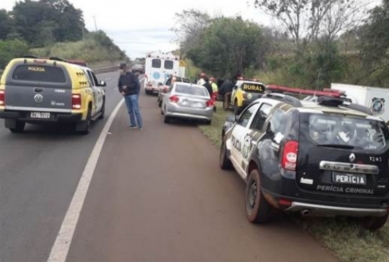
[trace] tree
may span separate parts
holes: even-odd
[[[248,67],[259,68],[267,51],[267,45],[263,37],[263,32],[261,27],[254,23],[241,20],[243,19],[225,18],[222,17],[213,19],[208,27],[204,28],[198,35],[200,40],[196,46],[192,46],[187,50],[186,54],[196,65],[210,73],[221,77],[225,77],[243,73]]]
[[[206,14],[194,9],[188,9],[190,10],[185,10],[181,13],[176,13],[176,19],[179,26],[172,28],[172,31],[176,33],[177,37],[177,41],[180,43],[181,51],[184,55],[190,50],[201,43],[201,34],[203,33],[204,29],[208,27],[211,21],[210,17]]]
[[[287,29],[295,43],[296,47],[300,48],[301,42],[310,43],[325,35],[333,40],[337,34],[343,30],[347,30],[352,25],[361,21],[360,12],[367,3],[361,0],[254,0],[255,7],[263,9],[282,22]]]
[[[0,68],[4,68],[6,66],[9,61],[16,57],[21,56],[26,54],[28,50],[28,45],[25,43],[19,40],[0,40]]]
[[[73,41],[81,40],[83,36],[84,23],[82,11],[76,8],[66,0],[44,0],[36,1],[26,0],[23,2],[17,2],[13,9],[13,17],[15,25],[15,31],[28,43],[35,47],[40,47],[48,43],[56,42]]]
[[[7,38],[7,36],[11,34],[13,30],[13,27],[12,20],[8,12],[4,9],[0,9],[0,40],[6,40]]]

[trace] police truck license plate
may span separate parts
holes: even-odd
[[[31,118],[44,119],[49,119],[50,117],[50,113],[44,112],[31,112]]]
[[[362,185],[366,185],[366,175],[349,174],[347,173],[333,172],[333,183],[344,184]]]

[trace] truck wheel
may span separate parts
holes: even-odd
[[[380,217],[371,217],[363,218],[362,220],[362,224],[364,228],[371,231],[375,231],[383,227],[386,223],[388,218],[388,214],[385,215]]]
[[[165,115],[164,119],[164,123],[166,123],[166,124],[170,123],[171,119],[170,117]]]
[[[105,115],[105,97],[103,100],[103,104],[101,109],[99,119],[104,119]]]
[[[85,135],[86,135],[90,133],[91,123],[91,108],[89,108],[88,111],[86,119],[87,120],[81,121],[76,125],[76,129],[80,134]]]
[[[9,127],[9,129],[11,132],[12,133],[20,133],[24,132],[25,126],[25,122],[19,121],[14,121],[13,125],[11,126],[13,127]]]
[[[227,150],[225,142],[223,140],[221,147],[219,158],[219,165],[222,170],[231,170],[233,166],[230,160],[227,156]]]
[[[263,195],[261,189],[260,179],[260,175],[258,170],[254,169],[251,172],[247,181],[246,188],[245,197],[246,215],[248,220],[252,223],[256,223],[261,224],[266,223],[269,221],[272,209],[270,205],[266,200]]]

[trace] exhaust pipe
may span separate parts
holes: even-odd
[[[301,213],[302,216],[306,216],[310,215],[311,211],[307,209],[306,210],[302,210]]]

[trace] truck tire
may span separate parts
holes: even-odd
[[[219,158],[219,165],[222,170],[231,170],[233,168],[232,163],[228,158],[227,155],[227,149],[225,143],[225,141],[223,141],[221,147]]]
[[[103,104],[101,109],[99,118],[97,119],[104,119],[105,115],[105,97],[103,100]]]
[[[386,223],[388,218],[388,214],[385,215],[380,217],[369,217],[362,219],[362,224],[365,229],[372,231],[376,231],[383,227]]]
[[[247,219],[252,223],[262,224],[269,222],[271,214],[272,208],[269,203],[265,199],[261,190],[260,177],[259,171],[257,169],[253,169],[249,175],[246,186],[245,195],[245,203],[246,209],[245,207]]]
[[[90,133],[91,125],[91,107],[89,107],[88,110],[86,119],[83,121],[78,122],[76,125],[76,129],[80,134],[85,135],[89,134]]]
[[[13,120],[6,119],[5,122],[5,127],[9,129],[11,133],[23,133],[25,128],[25,122]]]

